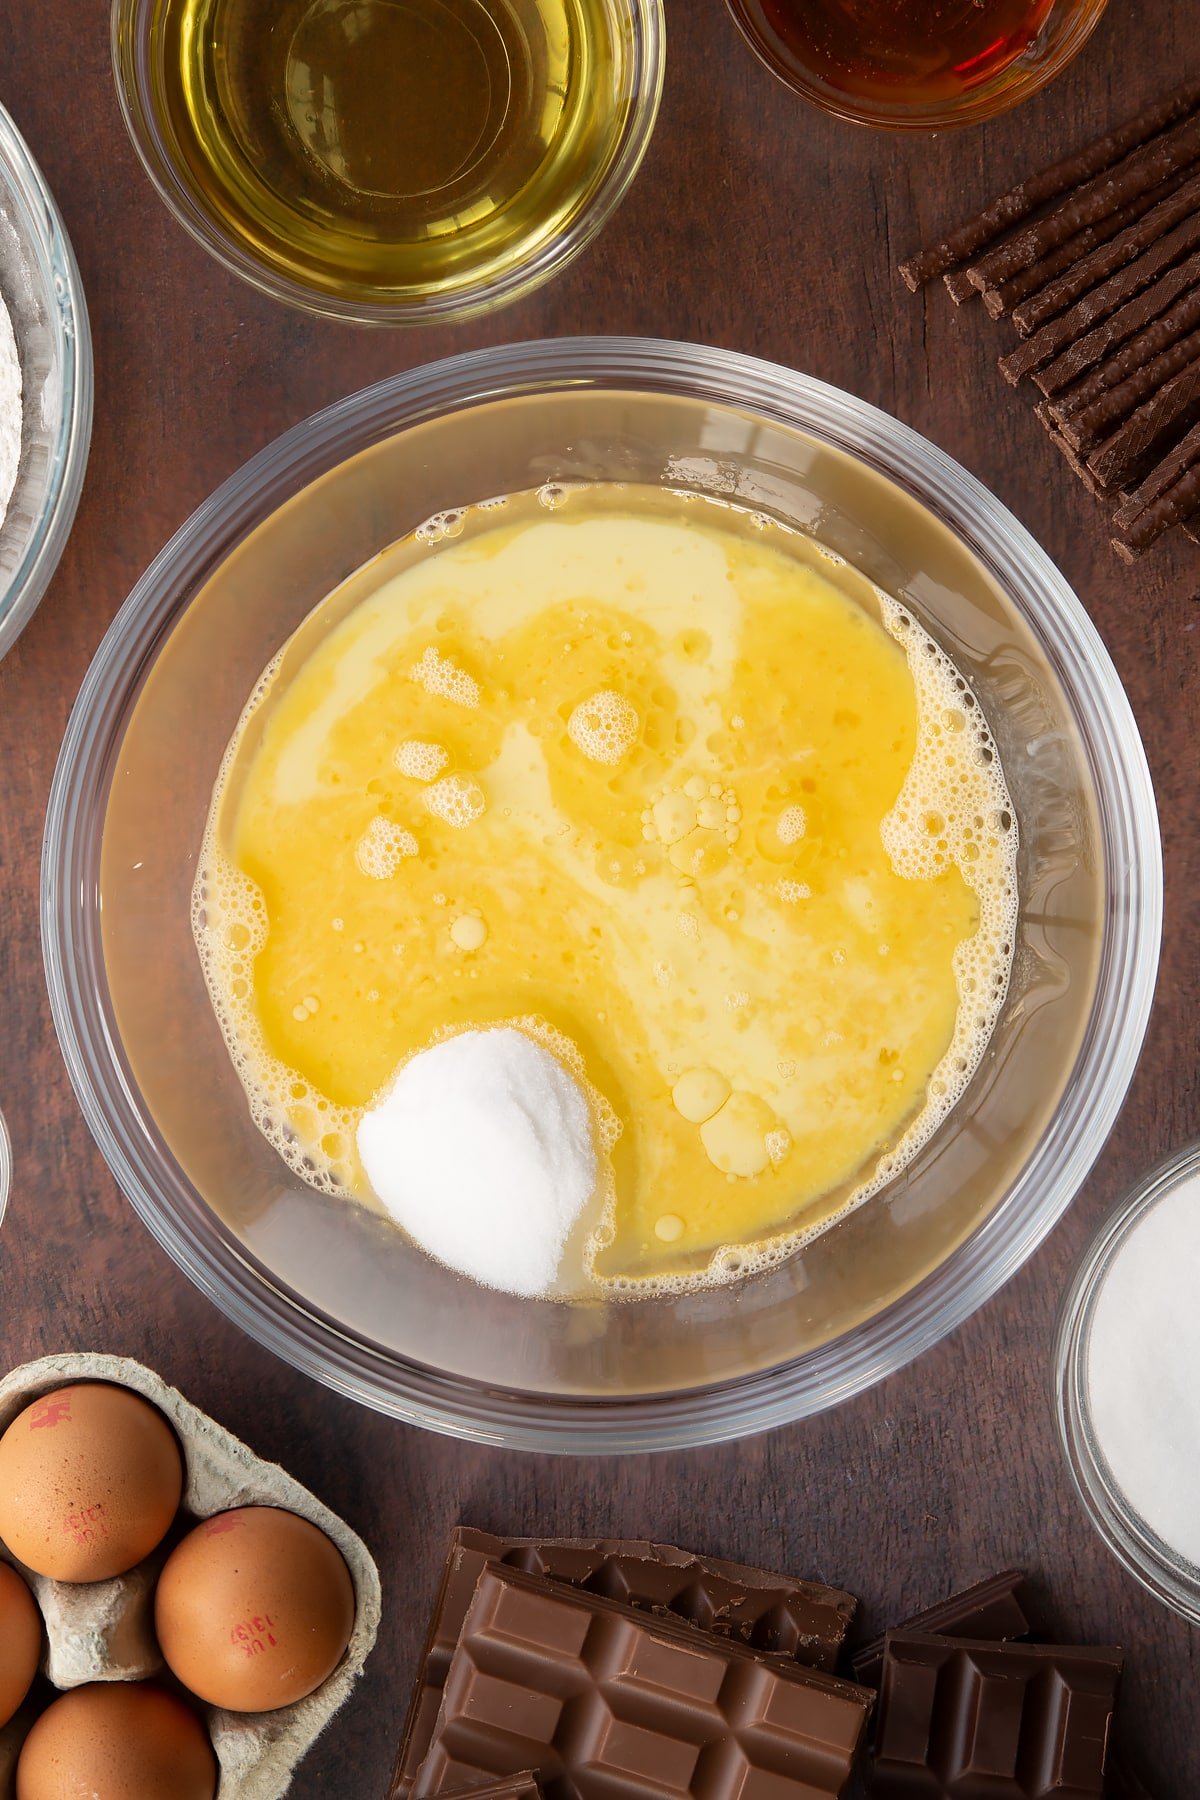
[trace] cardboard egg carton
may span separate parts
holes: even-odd
[[[337,1545],[349,1569],[357,1597],[353,1634],[340,1664],[320,1688],[302,1701],[266,1714],[238,1714],[211,1707],[202,1708],[220,1770],[218,1800],[277,1800],[287,1792],[294,1770],[350,1694],[377,1636],[382,1595],[376,1565],[359,1536],[282,1469],[264,1461],[145,1366],[127,1359],[97,1354],[64,1354],[15,1368],[0,1384],[0,1434],[29,1403],[56,1388],[82,1381],[103,1381],[129,1388],[149,1400],[172,1423],[185,1457],[185,1482],[181,1508],[187,1522],[244,1505],[265,1505],[289,1510],[311,1521]],[[35,1594],[47,1629],[42,1671],[59,1690],[97,1681],[135,1680],[161,1674],[165,1668],[152,1630],[155,1581],[168,1552],[164,1547],[124,1576],[92,1584],[63,1584],[32,1573],[0,1547],[0,1553],[20,1569]],[[0,1800],[11,1800],[16,1755],[33,1718],[26,1712],[0,1733]]]

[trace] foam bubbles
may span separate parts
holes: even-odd
[[[411,832],[379,814],[372,820],[355,847],[355,860],[362,873],[371,879],[381,881],[391,879],[396,873],[404,860],[419,855],[419,845]]]
[[[437,781],[424,794],[425,805],[430,813],[452,827],[462,829],[474,823],[486,811],[486,798],[480,784],[472,778],[454,773]]]
[[[260,888],[217,849],[211,823],[204,840],[192,898],[192,925],[206,985],[226,1047],[246,1095],[253,1123],[301,1181],[325,1193],[352,1197],[350,1164],[356,1121],[351,1110],[333,1104],[298,1073],[269,1052],[254,1006],[253,968],[268,933],[267,909]],[[311,1017],[318,1004],[310,995],[292,1013],[298,1024]]]
[[[614,690],[604,688],[574,708],[568,722],[568,733],[572,741],[585,757],[598,764],[615,765],[620,762],[635,741],[640,727],[639,715],[628,699]]]
[[[481,694],[478,682],[449,658],[442,655],[435,646],[428,646],[412,672],[413,679],[430,694],[467,708],[476,708],[480,705]]]
[[[804,808],[796,803],[787,807],[781,814],[776,825],[776,833],[782,845],[791,846],[803,839],[807,829],[807,820]]]
[[[393,754],[393,762],[398,771],[408,778],[428,783],[437,779],[449,762],[449,752],[439,744],[417,740],[406,740],[397,747]]]

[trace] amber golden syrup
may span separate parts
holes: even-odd
[[[1060,0],[749,0],[748,10],[765,39],[825,85],[845,93],[911,105],[950,101],[996,78],[1029,50]]]
[[[160,0],[155,32],[161,88],[159,100],[199,204],[251,257],[294,281],[344,299],[441,296],[477,279],[499,279],[555,238],[579,213],[609,164],[623,121],[621,45],[608,0]]]

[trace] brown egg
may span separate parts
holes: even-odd
[[[23,1702],[35,1675],[40,1655],[42,1636],[41,1617],[32,1595],[21,1577],[8,1564],[0,1563],[0,1728],[8,1723]]]
[[[203,1726],[184,1702],[151,1683],[94,1683],[63,1694],[37,1720],[22,1749],[16,1772],[16,1800],[168,1800],[215,1800],[218,1776],[216,1759]]]
[[[155,1620],[160,1647],[170,1669],[187,1688],[209,1703],[235,1711],[262,1712],[290,1704],[313,1692],[337,1666],[349,1641],[355,1617],[355,1596],[349,1572],[339,1551],[321,1530],[294,1514],[273,1508],[249,1507],[222,1513],[202,1523],[175,1548],[161,1574],[156,1595]]]
[[[40,1398],[18,1415],[0,1439],[0,1536],[17,1558],[43,1576],[69,1582],[89,1582],[108,1578],[131,1569],[156,1547],[171,1525],[182,1495],[183,1471],[179,1449],[170,1427],[154,1407],[126,1388],[94,1383],[62,1388]]]

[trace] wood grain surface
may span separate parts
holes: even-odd
[[[1190,1800],[1200,1791],[1197,1637],[1126,1578],[1086,1525],[1060,1460],[1049,1399],[1054,1314],[1074,1259],[1101,1216],[1154,1159],[1200,1133],[1197,1047],[1197,647],[1200,642],[1200,550],[1171,542],[1130,570],[1113,558],[1099,513],[994,367],[1001,336],[978,308],[955,311],[940,288],[910,298],[894,272],[897,260],[1027,172],[1123,118],[1199,65],[1192,0],[1124,0],[1114,5],[1080,61],[1043,96],[988,126],[941,139],[875,135],[822,117],[777,85],[744,47],[719,0],[668,0],[668,80],[658,131],[636,186],[600,240],[553,286],[482,323],[421,334],[371,333],[311,320],[256,295],[193,246],[152,193],[122,129],[109,66],[107,0],[0,0],[0,91],[59,198],[83,272],[96,344],[97,410],[90,468],[75,531],[42,608],[0,668],[0,1094],[16,1153],[13,1201],[0,1237],[0,1366],[71,1347],[139,1356],[343,1513],[375,1550],[387,1588],[383,1632],[363,1686],[298,1773],[295,1799],[382,1800],[447,1529],[458,1520],[509,1530],[646,1535],[839,1583],[862,1595],[864,1626],[879,1627],[1000,1566],[1036,1571],[1064,1635],[1128,1649],[1122,1723],[1155,1795]],[[301,1378],[228,1325],[155,1246],[117,1190],[80,1117],[55,1040],[44,987],[38,924],[39,849],[45,804],[63,727],[91,655],[134,579],[191,509],[253,452],[316,408],[396,369],[467,347],[579,331],[656,334],[736,347],[809,371],[897,414],[971,469],[1032,529],[1075,586],[1110,647],[1142,727],[1159,794],[1167,872],[1166,935],[1158,999],[1139,1072],[1116,1130],[1067,1220],[1004,1292],[933,1353],[834,1414],[733,1447],[660,1459],[550,1461],[462,1446],[369,1414]]]

